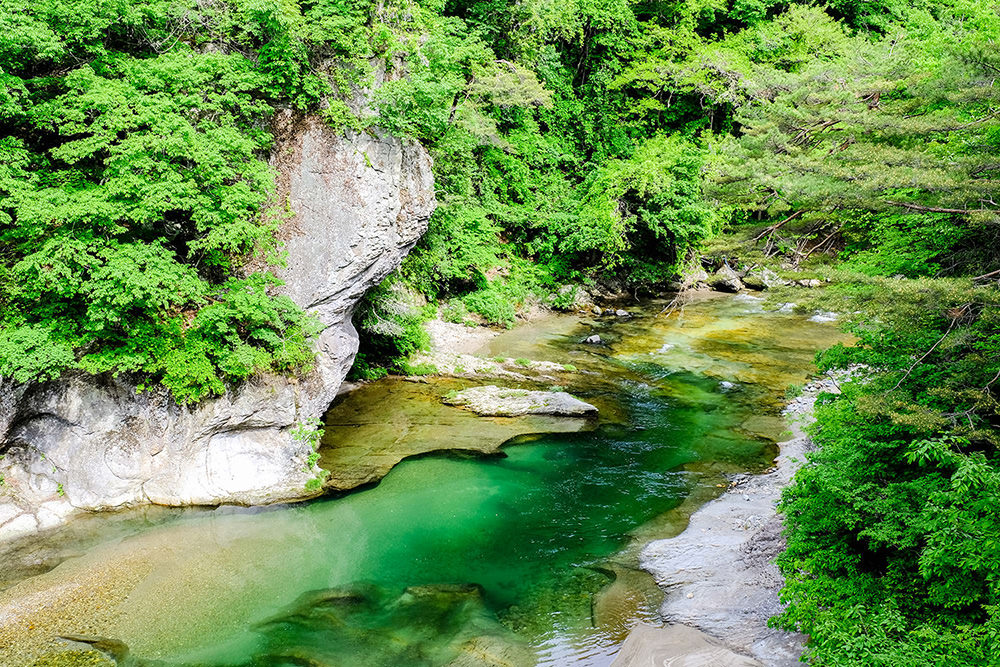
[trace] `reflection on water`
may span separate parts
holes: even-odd
[[[782,426],[776,414],[785,385],[803,380],[814,350],[835,340],[835,329],[790,315],[762,314],[754,303],[725,298],[688,305],[682,312],[658,317],[663,304],[651,304],[630,321],[600,320],[569,326],[567,317],[527,326],[492,340],[486,353],[555,360],[581,369],[570,391],[603,407],[604,421],[591,431],[516,437],[499,457],[434,456],[403,461],[378,486],[344,496],[268,512],[175,513],[175,519],[114,542],[14,586],[0,602],[58,586],[128,557],[142,563],[134,582],[105,615],[74,612],[81,629],[60,624],[60,631],[96,633],[126,641],[135,655],[181,664],[354,665],[455,665],[608,664],[635,620],[654,617],[659,597],[648,576],[636,570],[635,551],[644,541],[679,531],[692,507],[712,496],[730,473],[762,470],[771,462]],[[389,401],[393,383],[373,384],[332,410],[326,447],[359,447],[351,419],[403,424],[402,412],[420,402],[421,437],[428,437],[427,424],[447,426],[433,433],[441,448],[463,448],[489,430],[436,401],[449,384],[418,385],[427,401]],[[368,430],[365,445],[378,448],[401,439],[397,428]],[[607,347],[584,346],[578,342],[594,331],[612,343]]]

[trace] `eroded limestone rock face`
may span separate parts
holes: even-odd
[[[278,232],[287,253],[286,266],[275,271],[285,283],[279,290],[322,321],[315,369],[304,378],[264,377],[244,384],[222,397],[190,407],[177,405],[162,389],[139,393],[130,382],[77,375],[34,386],[15,386],[0,379],[0,531],[0,539],[57,524],[75,509],[101,510],[145,503],[172,505],[215,504],[260,504],[314,496],[304,485],[319,472],[308,465],[309,446],[291,436],[292,429],[307,420],[320,417],[333,399],[357,352],[358,338],[350,320],[355,306],[364,293],[396,268],[424,231],[435,204],[430,156],[421,146],[389,136],[362,134],[338,135],[317,119],[285,113],[276,119],[272,163],[278,171],[279,197],[296,213]]]

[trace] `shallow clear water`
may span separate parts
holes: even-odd
[[[583,432],[516,437],[499,456],[432,455],[403,461],[376,486],[340,497],[270,511],[187,514],[105,547],[105,561],[125,552],[152,555],[148,571],[99,632],[128,642],[135,655],[183,664],[364,665],[608,664],[632,622],[655,615],[656,599],[631,556],[639,542],[682,529],[688,504],[711,496],[729,473],[762,470],[772,461],[781,426],[776,414],[784,386],[805,377],[813,351],[837,337],[834,329],[792,316],[759,313],[753,302],[725,299],[690,305],[683,314],[657,318],[659,304],[629,322],[596,322],[527,327],[492,342],[487,353],[571,362],[584,371],[569,390],[606,408],[604,421]],[[341,412],[359,413],[358,402],[366,400],[390,422],[395,387],[390,380],[342,402]],[[438,405],[444,385],[426,384],[429,417],[457,409]],[[590,331],[599,331],[614,344],[599,348],[577,344]],[[455,441],[475,436],[475,419],[455,425]],[[332,429],[325,446],[336,448],[352,431]],[[339,424],[336,405],[329,420]]]

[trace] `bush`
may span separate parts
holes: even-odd
[[[491,289],[485,289],[466,295],[462,300],[467,308],[483,317],[488,324],[510,328],[515,322],[515,309],[508,297]]]
[[[422,324],[434,314],[432,306],[422,308],[418,304],[418,296],[408,289],[395,274],[366,294],[355,313],[354,324],[362,334],[359,351],[349,376],[356,379],[376,379],[392,371],[409,373],[403,369],[405,361],[414,353],[427,347],[429,343],[429,337]]]
[[[464,324],[468,315],[468,311],[464,303],[459,299],[452,299],[445,304],[440,310],[441,319],[446,322],[458,324]]]

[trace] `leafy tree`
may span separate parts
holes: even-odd
[[[226,384],[265,370],[287,371],[310,364],[308,320],[290,301],[267,294],[273,278],[241,269],[246,257],[272,248],[274,224],[261,224],[263,210],[273,189],[273,176],[262,156],[271,143],[263,128],[277,97],[299,99],[308,92],[305,77],[279,81],[302,58],[291,6],[266,7],[253,3],[191,7],[179,2],[90,2],[47,0],[30,4],[4,0],[0,14],[6,25],[0,40],[0,65],[4,86],[0,106],[0,255],[3,259],[3,311],[0,320],[0,373],[22,382],[51,379],[72,368],[94,373],[134,373],[142,382],[162,382],[182,402],[224,392]]]

